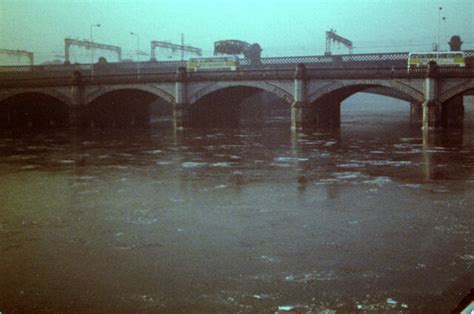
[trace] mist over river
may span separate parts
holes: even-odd
[[[343,110],[343,122],[339,130],[292,134],[287,125],[272,124],[265,128],[187,130],[176,134],[168,129],[67,129],[40,131],[2,130],[0,138],[0,312],[7,313],[150,313],[283,312],[289,310],[318,313],[377,312],[450,313],[472,288],[474,263],[472,228],[474,200],[474,114],[467,110],[464,129],[437,130],[424,138],[419,126],[410,123],[408,110],[399,111]]]

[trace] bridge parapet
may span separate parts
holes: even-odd
[[[305,76],[305,80],[320,79],[412,79],[423,78],[427,75],[427,70],[422,68],[408,70],[405,68],[375,68],[371,69],[306,69]],[[235,71],[186,72],[180,74],[185,76],[187,81],[228,81],[251,80],[293,80],[295,75],[295,70],[277,69],[272,70],[262,69],[257,70],[245,69]],[[173,82],[177,81],[176,73],[168,73],[156,72],[154,73],[140,73],[140,75],[127,73],[113,73],[92,75],[82,74],[82,81],[84,85],[119,84],[124,84],[128,83],[133,84]],[[43,77],[39,76],[30,77],[26,76],[18,76],[0,77],[0,88],[64,86],[71,85],[71,80],[73,73],[69,75],[61,75],[52,77],[46,76]],[[470,78],[474,77],[474,68],[446,68],[438,67],[438,76],[442,78]]]

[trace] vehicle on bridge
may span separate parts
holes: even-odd
[[[454,52],[415,52],[409,53],[408,58],[408,69],[422,67],[426,67],[430,61],[435,61],[438,66],[445,67],[465,67],[465,57],[464,52],[458,51]]]
[[[236,71],[239,65],[239,61],[238,57],[234,56],[227,56],[225,57],[219,57],[197,58],[190,58],[187,63],[187,70],[196,72],[197,71],[228,71],[226,70]]]

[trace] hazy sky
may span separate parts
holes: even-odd
[[[214,40],[239,39],[251,43],[258,42],[263,48],[263,56],[323,54],[325,49],[325,31],[334,28],[340,35],[354,41],[355,52],[386,51],[431,50],[431,44],[437,40],[439,12],[441,49],[448,49],[447,42],[452,34],[459,34],[464,42],[463,49],[474,49],[474,0],[226,0],[144,0],[140,1],[112,0],[0,0],[0,48],[34,51],[37,63],[58,58],[64,54],[64,38],[90,39],[90,25],[100,23],[101,28],[93,28],[94,41],[121,46],[124,51],[124,58],[135,58],[132,54],[136,49],[136,37],[131,36],[130,31],[140,35],[140,50],[150,53],[150,40],[164,40],[180,43],[181,33],[184,33],[185,44],[202,48],[207,55],[212,53]],[[72,55],[79,62],[86,62],[88,52],[77,48]],[[347,53],[346,49],[342,47],[334,52]]]

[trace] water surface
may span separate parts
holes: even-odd
[[[178,134],[163,130],[58,130],[43,132],[3,131],[0,143],[0,311],[9,312],[142,312],[272,312],[294,309],[301,312],[331,310],[341,313],[358,311],[446,313],[452,311],[472,286],[474,256],[472,234],[474,199],[474,144],[473,129],[439,131],[424,139],[419,128],[392,114],[371,116],[355,114],[344,120],[341,130],[293,134],[285,128],[186,131]]]

